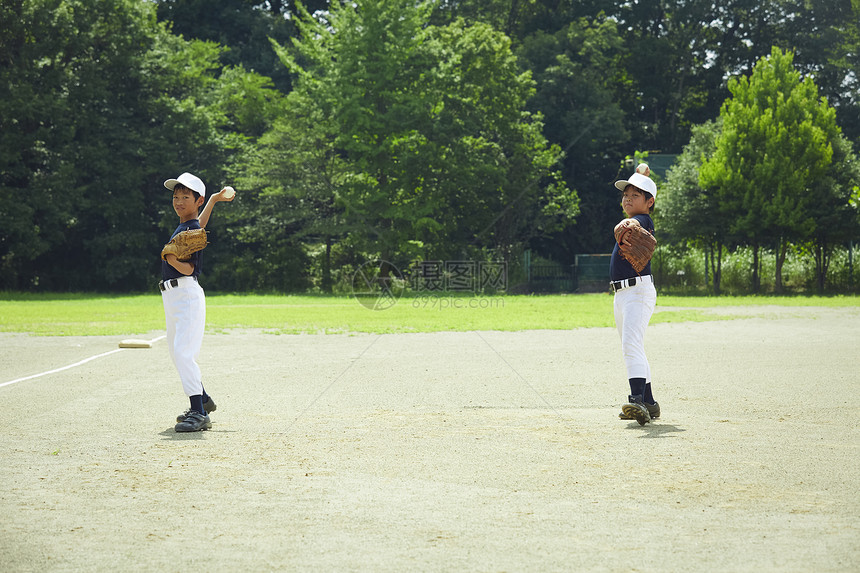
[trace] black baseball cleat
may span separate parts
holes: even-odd
[[[629,403],[622,406],[622,414],[636,420],[643,427],[647,422],[651,421],[651,417],[648,408],[642,399],[642,397],[638,395],[639,396],[628,396]]]
[[[655,402],[654,404],[645,404],[646,407],[649,413],[650,418],[653,420],[660,417],[660,408],[659,403]],[[637,419],[633,416],[629,416],[622,411],[619,415],[619,419],[626,420],[634,420]]]
[[[195,411],[190,411],[181,423],[176,424],[175,429],[176,432],[193,432],[207,430],[212,426],[208,415],[203,415]]]
[[[203,404],[204,409],[207,413],[207,415],[215,411],[217,407],[213,400],[212,401],[211,396],[208,401]],[[177,416],[176,421],[178,423],[185,421],[186,416],[193,410],[189,409]]]

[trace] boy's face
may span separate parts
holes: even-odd
[[[191,190],[180,185],[175,185],[173,195],[173,208],[179,217],[181,222],[192,220],[198,218],[198,211],[203,201],[202,196],[195,199],[194,194]]]
[[[653,197],[646,199],[646,193],[632,185],[628,185],[623,192],[621,205],[628,217],[632,217],[636,215],[645,214],[649,214],[651,206],[655,203]]]

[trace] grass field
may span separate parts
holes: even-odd
[[[613,326],[612,295],[603,294],[528,296],[404,296],[388,309],[374,310],[350,296],[323,296],[207,294],[207,327],[209,331],[253,328],[276,334],[368,332],[386,333],[488,330],[507,331],[542,329],[563,329]],[[142,334],[165,328],[160,295],[110,295],[2,293],[0,297],[0,331],[50,336]],[[749,308],[744,314],[732,314],[732,307],[797,306],[852,307],[860,305],[859,297],[692,297],[658,296],[658,307],[651,323],[717,320],[749,315]],[[725,308],[725,313],[709,312],[715,308]]]

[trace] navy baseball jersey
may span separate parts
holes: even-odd
[[[191,276],[198,277],[201,271],[202,261],[202,251],[196,251],[187,262],[194,264],[194,272],[190,275],[184,275],[178,271],[167,262],[162,259],[161,269],[162,279],[164,281],[185,276]],[[180,224],[171,236],[171,239],[179,233],[183,231],[197,229],[201,228],[197,219],[194,219]]]
[[[622,257],[619,249],[619,245],[616,241],[612,254],[610,262],[610,281],[617,281],[622,280],[642,275],[651,275],[651,264],[650,260],[641,273],[637,273],[626,259]],[[655,235],[655,231],[653,221],[649,215],[642,214],[632,217],[638,221],[643,228]]]

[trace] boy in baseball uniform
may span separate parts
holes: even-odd
[[[202,251],[197,251],[187,260],[181,261],[172,253],[164,254],[161,267],[162,279],[159,284],[164,306],[169,354],[179,374],[183,389],[190,401],[190,408],[178,417],[175,432],[189,432],[206,430],[212,427],[208,414],[216,409],[216,405],[203,386],[201,373],[197,360],[202,343],[205,324],[205,295],[198,281],[202,266]],[[203,211],[198,217],[206,195],[205,184],[197,177],[187,172],[174,179],[165,180],[164,186],[173,192],[173,207],[179,218],[179,224],[170,239],[182,231],[205,228],[215,203],[224,200],[223,191],[213,195]]]
[[[616,241],[610,260],[610,287],[614,293],[614,313],[617,329],[621,338],[622,353],[630,387],[628,403],[622,406],[621,419],[638,421],[641,426],[660,415],[660,408],[652,393],[650,367],[645,353],[644,342],[645,332],[656,304],[656,292],[651,271],[651,261],[638,273],[624,255],[624,248]],[[653,210],[657,192],[656,185],[650,177],[650,170],[645,163],[638,165],[636,172],[627,179],[617,181],[614,186],[622,192],[622,207],[628,218],[635,219],[642,228],[653,234],[654,224],[650,216]]]

